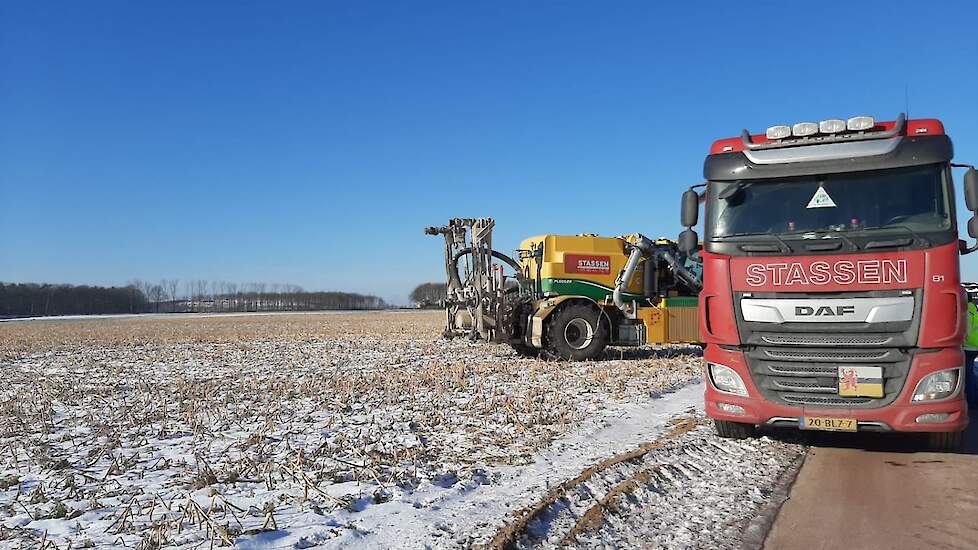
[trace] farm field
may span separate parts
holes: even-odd
[[[561,363],[520,358],[507,347],[440,339],[441,312],[379,312],[333,314],[142,317],[0,323],[0,544],[14,548],[159,547],[198,548],[235,545],[242,548],[391,547],[551,546],[567,543],[618,546],[652,540],[660,547],[734,547],[753,516],[767,504],[780,476],[802,453],[800,446],[764,438],[743,442],[719,442],[705,425],[701,410],[701,360],[698,347],[609,350],[601,362]]]

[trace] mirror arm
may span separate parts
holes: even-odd
[[[978,241],[976,241],[976,244],[970,247],[965,246],[963,242],[959,248],[959,252],[962,256],[967,255],[976,251],[978,251]]]

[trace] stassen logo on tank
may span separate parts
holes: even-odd
[[[565,254],[564,259],[565,270],[569,273],[594,274],[610,274],[611,263],[609,256],[576,255],[572,254]]]
[[[807,265],[799,262],[785,263],[751,264],[747,266],[745,279],[748,285],[758,287],[769,285],[778,286],[806,285],[826,285],[831,283],[839,285],[862,284],[907,284],[908,278],[907,262],[903,259],[892,260],[886,259],[869,259],[856,261],[843,260],[832,263],[824,261],[816,261]]]

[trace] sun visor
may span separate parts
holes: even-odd
[[[950,139],[945,135],[929,136],[911,136],[882,140],[835,143],[777,149],[766,149],[708,155],[704,164],[704,178],[711,181],[746,180],[874,170],[950,162],[953,157],[953,147]]]

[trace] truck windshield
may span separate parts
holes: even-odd
[[[712,239],[759,234],[780,234],[874,230],[900,230],[918,233],[951,229],[950,209],[942,165],[931,165],[887,170],[730,182],[712,182],[708,195],[707,237]]]

